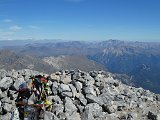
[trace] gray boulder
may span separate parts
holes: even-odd
[[[0,108],[0,117],[3,113],[3,110],[1,105]]]
[[[0,89],[5,90],[7,89],[12,85],[13,81],[11,78],[12,77],[5,77],[1,80],[0,81]]]
[[[77,92],[76,88],[71,84],[69,84],[69,86],[72,92],[73,97],[75,97]]]
[[[5,97],[2,99],[1,100],[2,103],[7,103],[11,104],[13,102],[7,97]]]
[[[108,93],[102,93],[99,97],[103,102],[105,104],[110,102],[108,101],[113,101],[114,100],[114,96],[112,96]]]
[[[3,103],[2,105],[4,110],[8,112],[11,112],[12,110],[12,104],[7,103]]]
[[[62,104],[57,104],[57,103],[53,105],[53,109],[52,112],[56,114],[54,115],[57,115],[63,112],[64,110],[64,105]]]
[[[64,108],[65,113],[69,113],[67,114],[72,115],[74,111],[75,113],[77,110],[76,106],[74,105],[72,100],[70,98],[66,97],[65,100],[65,110]]]
[[[69,75],[62,75],[60,79],[60,83],[61,82],[65,84],[69,84],[72,80],[71,81],[71,76]]]
[[[9,96],[11,100],[13,100],[17,98],[18,94],[15,94],[15,91],[11,90],[9,90],[8,93],[8,98]]]
[[[54,101],[54,103],[61,104],[63,103],[58,95],[55,95],[55,96],[49,96],[50,98],[49,99],[52,99],[50,101]],[[48,98],[47,99],[48,99]]]
[[[67,112],[66,115],[66,119],[69,120],[76,120],[74,119],[79,120],[81,120],[80,114],[76,112],[75,112],[71,115],[70,116]]]
[[[22,78],[18,78],[13,85],[13,87],[17,90],[18,90],[20,85],[25,82],[23,76]]]
[[[85,78],[85,84],[87,85],[91,85],[95,84],[95,82],[94,78],[93,78],[89,75],[88,74]]]
[[[87,94],[86,96],[86,100],[87,98],[88,103],[96,103],[102,106],[103,104],[103,100],[100,100],[102,99],[98,97],[91,94]]]
[[[82,115],[82,120],[94,120],[94,119],[99,117],[102,113],[102,107],[101,107],[96,103],[92,103],[88,104],[85,108],[85,110],[83,114]]]
[[[0,120],[10,120],[12,115],[10,114],[12,113],[8,113],[4,115],[0,115]]]
[[[156,100],[159,101],[160,101],[160,94],[157,94],[156,96]]]
[[[1,88],[0,90],[0,99],[4,98],[3,97],[3,94]]]
[[[14,70],[12,70],[12,76],[10,76],[14,79],[17,79],[19,76],[18,72]]]
[[[61,88],[62,92],[67,92],[65,91],[71,92],[71,90],[69,86],[64,84],[60,84],[60,90]]]
[[[66,97],[70,97],[71,99],[72,95],[73,97],[72,92],[62,92],[62,96]]]
[[[12,71],[7,71],[6,77],[12,77],[13,75]]]
[[[7,97],[8,97],[7,92],[8,91],[3,91],[3,93],[0,89],[0,99]]]
[[[73,72],[75,73],[71,73],[71,79],[73,80],[77,80],[81,78],[81,73],[77,72]]]
[[[96,71],[92,71],[89,73],[91,77],[95,78],[98,74],[98,72]]]
[[[82,83],[86,82],[85,81],[85,79],[84,78],[80,78],[76,81],[78,81]]]
[[[66,113],[62,112],[60,112],[57,116],[58,119],[59,117],[59,120],[66,120]]]
[[[77,81],[79,82],[74,82],[74,84],[78,92],[81,92],[82,87],[83,87],[81,82]]]
[[[52,85],[52,93],[53,95],[57,95],[58,85],[58,84],[55,80]]]
[[[60,104],[64,103],[63,102],[58,95],[57,95],[53,97],[53,99],[56,103]]]
[[[80,93],[79,100],[82,104],[83,105],[85,106],[87,103],[87,101],[82,93],[81,95]]]
[[[54,114],[52,112],[46,111],[44,113],[44,120],[54,120]]]
[[[55,81],[52,83],[52,87],[53,87],[57,89],[58,88],[58,84],[57,81]]]
[[[78,104],[76,106],[78,110],[82,115],[83,112],[85,107]]]
[[[147,117],[149,118],[147,119],[154,120],[159,120],[160,118],[160,116],[155,114],[150,111],[149,110]]]
[[[113,113],[115,113],[117,110],[117,105],[108,105],[104,104],[103,107],[104,111],[110,114]]]
[[[93,87],[92,85],[89,85],[83,89],[84,93],[87,94],[91,94],[96,96],[96,92]]]

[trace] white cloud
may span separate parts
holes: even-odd
[[[15,31],[17,31],[22,29],[23,28],[17,25],[13,25],[15,26],[12,26],[8,29]]]
[[[9,36],[14,34],[14,32],[0,32],[0,36]]]
[[[37,26],[31,25],[27,27],[30,27],[28,28],[35,29],[39,29],[39,27]]]
[[[10,19],[5,19],[2,21],[8,23],[14,21]]]
[[[7,40],[11,38],[15,35],[15,32],[7,31],[3,31],[1,32],[0,33],[0,39],[7,39]]]

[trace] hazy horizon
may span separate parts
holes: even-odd
[[[18,40],[29,39],[33,39],[37,40],[42,39],[51,39],[85,41],[102,41],[112,39],[128,41],[135,41],[148,42],[152,41],[157,42],[160,40],[160,23],[159,25],[160,17],[159,13],[160,11],[160,1],[156,0],[93,0],[33,0],[28,1],[24,0],[0,0],[0,40],[13,40],[20,39]]]
[[[13,39],[11,40],[12,39],[8,40],[3,39],[5,40],[0,39],[0,42],[8,42],[6,43],[11,42],[12,42],[16,41],[15,42],[20,41],[24,42],[22,41],[27,42],[27,41],[30,42],[34,42],[32,43],[37,42],[37,43],[40,42],[44,43],[51,42],[77,42],[75,41],[80,42],[101,42],[113,40],[114,42],[114,40],[118,41],[131,42],[140,42],[145,43],[145,42],[149,43],[147,42],[151,43],[149,42],[156,43],[160,43],[160,41],[155,41],[149,40],[147,41],[148,40],[144,41],[140,40],[142,41],[138,40],[125,40],[113,39],[99,40],[78,40],[74,39],[76,40],[72,40],[58,39]]]

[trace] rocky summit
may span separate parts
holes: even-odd
[[[16,100],[18,95],[16,92],[21,84],[30,78],[30,76],[39,75],[50,76],[49,87],[51,91],[47,99],[51,99],[54,103],[51,111],[49,120],[160,120],[160,95],[156,94],[144,89],[140,88],[131,87],[121,83],[119,80],[113,77],[111,73],[103,71],[96,71],[84,72],[79,70],[75,71],[74,70],[70,71],[66,70],[50,74],[50,75],[26,69],[21,70],[17,71],[13,70],[11,71],[7,71],[2,69],[0,72],[0,120],[19,120],[19,112],[17,109],[15,100]],[[48,120],[48,118],[44,118],[44,120]]]

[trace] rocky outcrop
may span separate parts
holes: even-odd
[[[50,115],[44,117],[51,116],[55,120],[89,120],[160,120],[160,94],[155,94],[147,90],[140,88],[131,87],[121,83],[119,80],[113,78],[112,74],[108,72],[100,71],[92,71],[88,73],[79,70],[77,71],[69,71],[61,71],[50,75],[51,79],[49,82],[50,90],[51,92],[47,99],[54,101],[53,107],[51,111],[53,113],[46,113]],[[15,100],[17,96],[16,91],[21,83],[27,80],[32,75],[43,74],[36,71],[26,70],[14,71],[10,71],[0,70],[0,120],[8,120],[12,117],[16,117],[13,119],[17,119],[17,109],[15,104]],[[48,76],[47,73],[43,75]]]

